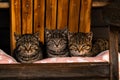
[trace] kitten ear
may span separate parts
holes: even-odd
[[[91,32],[87,33],[87,34],[89,41],[92,41],[93,34],[94,33]]]
[[[34,36],[37,38],[39,38],[39,32],[35,32],[37,33],[34,33]]]
[[[63,31],[64,34],[68,34],[68,28],[66,26]]]
[[[45,29],[45,33],[46,35],[49,34],[49,30],[47,29]]]
[[[17,34],[14,32],[14,36],[16,41],[21,37],[21,35]]]
[[[50,36],[50,31],[49,30],[45,28],[45,35],[46,37]]]

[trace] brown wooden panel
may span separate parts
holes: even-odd
[[[80,20],[80,27],[79,31],[82,32],[86,32],[84,33],[89,32],[90,32],[91,18],[90,19],[91,14],[90,16],[91,10],[91,6],[92,0],[81,0],[81,7]]]
[[[20,0],[10,0],[11,2],[11,26],[10,30],[12,31],[10,31],[11,37],[11,53],[12,53],[15,47],[15,43],[14,32],[18,34],[21,34],[21,16],[20,18],[21,15],[20,10],[21,12],[21,8],[20,4],[21,6]]]
[[[44,43],[44,28],[45,14],[45,0],[34,0],[34,32],[39,32],[40,33],[40,37],[39,35],[41,41]]]
[[[118,57],[118,31],[116,30],[113,29],[115,28],[111,28],[110,31],[110,56],[109,54],[110,60],[110,65],[111,63],[110,69],[111,73],[110,74],[111,77],[110,80],[119,80],[119,70],[118,65],[119,67],[118,63],[119,65],[118,60],[119,62]],[[114,26],[113,25],[113,27],[114,27]]]
[[[43,64],[45,63],[37,64],[14,64],[4,65],[0,65],[0,78],[18,78],[31,79],[33,78],[34,80],[42,78],[47,78],[47,80],[50,79],[54,78],[58,79],[61,78],[61,80],[66,80],[63,78],[67,78],[71,80],[75,80],[74,78],[76,78],[76,80],[78,80],[80,78],[84,79],[85,78],[87,78],[86,80],[88,80],[89,77],[90,79],[91,77],[91,80],[95,80],[96,79],[92,79],[93,78],[97,78],[99,79],[97,80],[101,80],[98,78],[107,78],[109,77],[109,64],[107,62],[103,63],[104,62],[97,63],[98,62],[94,63],[49,63]]]
[[[69,31],[72,32],[78,32],[79,19],[80,7],[80,0],[70,0],[69,13],[69,25],[68,23],[69,27]]]
[[[33,18],[32,15],[33,15],[32,11],[33,13],[33,4],[32,6],[33,2],[32,0],[22,0],[22,34],[28,33],[32,33],[32,26],[33,20],[32,22]]]
[[[56,29],[56,19],[57,5],[57,0],[46,0],[46,28],[49,29]]]
[[[58,0],[58,8],[57,21],[57,29],[64,29],[62,28],[67,27],[68,19],[68,6],[69,0]]]

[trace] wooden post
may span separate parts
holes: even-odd
[[[86,32],[84,33],[90,32],[91,20],[90,16],[91,12],[91,8],[92,0],[81,0],[81,8],[80,12],[81,10],[80,15],[80,25],[79,32]]]
[[[21,12],[20,14],[21,8],[21,1],[19,0],[10,0],[11,4],[11,25],[10,32],[11,40],[10,38],[11,42],[11,52],[12,54],[15,47],[15,40],[14,35],[15,31],[17,34],[21,34]]]
[[[110,62],[110,80],[119,80],[119,70],[118,65],[119,67],[118,63],[119,65],[118,60],[119,62],[118,57],[118,30],[114,30],[114,28],[113,28],[109,30],[110,34],[110,40],[109,38],[110,42],[109,40],[110,44],[110,56],[109,54],[110,60],[109,58]],[[114,26],[113,25],[113,27],[114,27]]]

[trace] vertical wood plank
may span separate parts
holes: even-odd
[[[62,29],[67,26],[68,20],[68,6],[69,0],[58,0],[58,13],[57,20],[58,18],[57,23],[57,29]]]
[[[14,36],[14,32],[18,34],[21,34],[21,11],[20,13],[21,9],[21,5],[20,7],[21,3],[20,0],[10,0],[11,4],[11,26],[10,30],[11,42],[11,52],[12,54],[15,47],[15,41],[16,43]]]
[[[32,22],[33,18],[32,15],[33,15],[32,11],[33,13],[33,3],[32,2],[34,1],[30,0],[22,0],[22,34],[28,33],[32,33],[32,24],[33,20]]]
[[[57,5],[57,0],[46,0],[46,28],[49,29],[56,29],[56,19]]]
[[[118,36],[119,32],[117,30],[111,29],[110,30],[110,56],[109,54],[110,60],[110,80],[119,80],[119,70],[118,65],[119,67],[118,63],[119,65],[118,60]]]
[[[90,19],[91,10],[91,6],[92,0],[81,0],[81,6],[80,19],[80,26],[79,31],[82,32],[86,32],[84,33],[90,32],[91,18]]]
[[[69,25],[68,23],[69,27],[69,31],[72,32],[78,32],[79,19],[80,7],[80,0],[70,0],[70,3],[69,8],[70,6],[69,11]]]
[[[40,37],[39,35],[41,41],[44,43],[44,24],[45,18],[44,20],[45,16],[45,0],[34,0],[34,32],[39,32],[40,33]]]

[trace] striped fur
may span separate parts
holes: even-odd
[[[88,56],[90,55],[89,51],[90,53],[92,46],[92,36],[93,36],[92,32],[88,33],[81,33],[83,32],[75,33],[70,33],[69,31],[68,38],[69,43],[70,55],[73,56]]]
[[[91,52],[92,56],[96,56],[98,54],[103,51],[108,50],[109,46],[109,41],[107,39],[99,38],[100,39],[93,40],[93,44]]]
[[[42,45],[39,40],[39,34],[37,33],[33,34],[27,34],[21,35],[15,34],[16,43],[16,47],[14,51],[14,56],[17,61],[23,63],[33,63],[35,61],[39,60],[43,58],[42,49],[41,50]]]
[[[50,57],[64,57],[68,56],[69,52],[68,51],[68,45],[67,36],[68,30],[67,29],[61,30],[55,29],[57,30],[50,30],[46,29],[45,32],[45,38],[46,46],[47,56]]]

